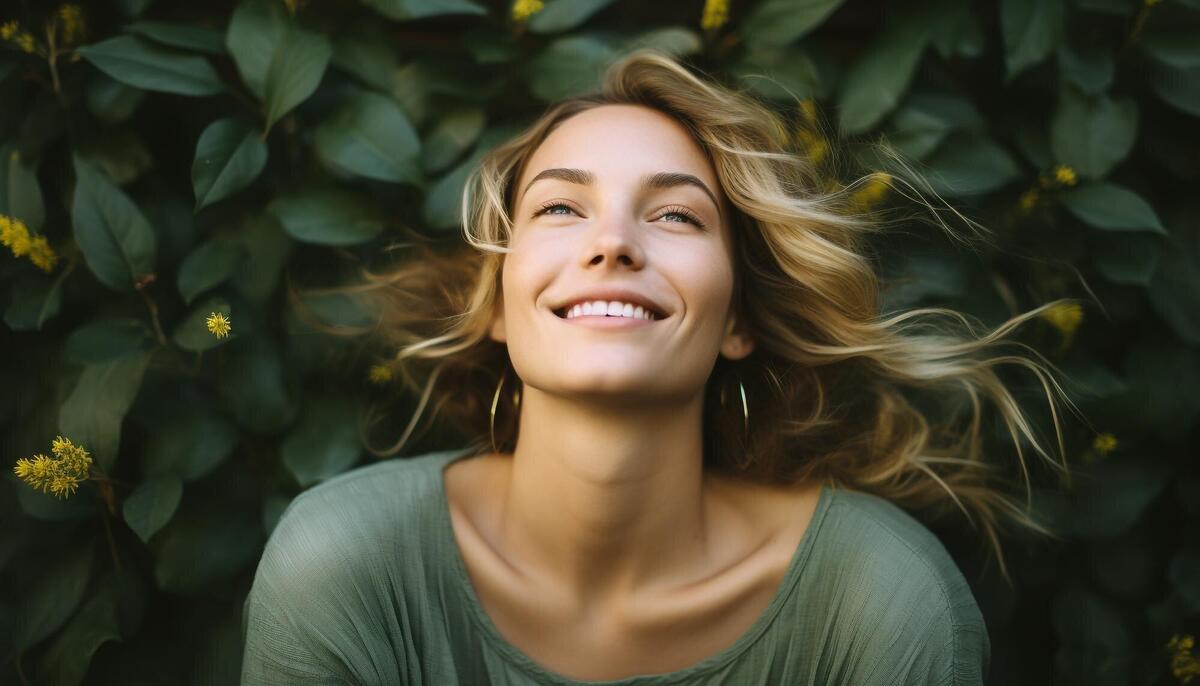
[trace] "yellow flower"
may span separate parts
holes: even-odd
[[[88,477],[92,460],[88,451],[81,446],[77,446],[67,439],[58,435],[52,443],[52,451],[56,456],[55,460],[43,454],[36,454],[33,459],[19,458],[14,468],[14,473],[20,478],[34,488],[64,498],[75,493],[79,484]]]
[[[215,312],[210,314],[206,321],[207,329],[219,338],[227,337],[231,329],[229,320],[221,313]]]
[[[392,379],[392,373],[390,369],[384,365],[378,364],[371,367],[369,371],[369,378],[372,383],[380,385],[384,384]]]
[[[1095,439],[1092,446],[1093,450],[1101,455],[1107,455],[1117,448],[1118,444],[1118,440],[1113,434],[1105,432],[1098,435]]]
[[[31,239],[31,245],[29,251],[29,258],[33,263],[44,271],[49,272],[51,271],[59,259],[57,255],[49,245],[44,236],[37,236]]]
[[[44,236],[31,236],[28,228],[22,220],[0,214],[0,243],[10,248],[16,258],[28,255],[30,260],[37,266],[47,272],[52,269],[58,258],[46,240]]]
[[[824,137],[814,131],[806,129],[800,129],[796,135],[799,144],[804,149],[812,163],[817,167],[826,158],[830,147]]]
[[[718,28],[725,24],[728,20],[729,0],[706,0],[702,13],[701,26],[703,30],[713,30]]]
[[[544,8],[544,2],[541,0],[515,0],[511,10],[513,20],[519,22],[524,21]]]
[[[60,21],[61,36],[64,45],[73,44],[85,36],[85,23],[81,7],[74,3],[68,3],[58,7],[57,16]]]
[[[11,40],[18,31],[20,26],[16,20],[12,20],[0,26],[0,39],[7,40]]]
[[[1052,326],[1060,331],[1066,338],[1070,338],[1082,323],[1083,317],[1083,311],[1082,306],[1076,303],[1054,305],[1039,315]]]
[[[1172,674],[1183,684],[1189,683],[1194,677],[1200,676],[1200,660],[1191,654],[1195,641],[1192,635],[1184,635],[1174,634],[1165,647],[1174,653],[1171,662]]]
[[[1076,185],[1077,181],[1076,173],[1071,166],[1059,164],[1054,169],[1055,180],[1060,184],[1066,186]]]
[[[1018,201],[1019,207],[1023,212],[1029,212],[1036,206],[1040,198],[1040,191],[1036,188],[1031,188],[1021,195]]]
[[[21,29],[19,24],[15,19],[0,25],[0,39],[12,42],[16,45],[23,51],[27,53],[33,53],[35,50],[35,44],[33,36],[27,32]]]
[[[867,182],[851,195],[851,204],[859,211],[864,211],[870,209],[885,197],[890,186],[891,176],[885,172],[873,172]]]

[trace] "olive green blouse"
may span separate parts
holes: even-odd
[[[914,518],[884,498],[852,490],[824,487],[813,517],[772,600],[753,625],[729,647],[680,670],[601,681],[573,680],[542,666],[505,640],[478,602],[456,542],[444,486],[443,466],[473,453],[457,449],[357,467],[304,491],[289,504],[269,537],[243,609],[242,684],[329,684],[430,686],[504,684],[520,685],[783,684],[789,685],[982,684],[989,664],[990,644],[985,624],[968,584],[940,541]]]

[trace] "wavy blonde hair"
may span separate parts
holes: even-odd
[[[779,114],[750,94],[696,75],[668,55],[644,48],[613,63],[604,73],[600,92],[558,101],[518,135],[489,150],[471,171],[462,195],[462,241],[447,246],[413,235],[408,258],[382,272],[362,269],[363,283],[337,290],[374,298],[377,323],[369,332],[387,359],[386,364],[420,400],[402,437],[388,449],[367,448],[380,458],[396,454],[408,440],[433,397],[431,417],[443,416],[487,446],[493,400],[496,442],[502,452],[515,446],[517,423],[507,349],[487,336],[500,288],[500,273],[511,232],[513,187],[534,151],[559,124],[577,113],[606,104],[636,104],[660,110],[683,124],[707,156],[732,207],[731,229],[735,259],[734,305],[758,345],[744,360],[718,359],[706,388],[704,468],[776,485],[812,480],[876,494],[907,509],[930,509],[937,517],[956,507],[988,537],[1010,584],[999,539],[1004,518],[1058,539],[997,484],[999,468],[983,459],[983,399],[993,402],[1016,450],[1030,503],[1032,496],[1022,437],[1053,467],[1069,475],[1054,392],[1073,405],[1047,368],[1058,370],[1031,346],[1005,339],[1018,325],[1067,300],[1046,303],[980,336],[969,318],[951,309],[927,307],[884,316],[880,311],[881,285],[869,256],[867,239],[889,224],[857,202],[860,184],[883,180],[906,197],[932,209],[915,186],[893,174],[861,177],[847,185],[834,183]],[[1038,377],[1048,402],[1063,463],[1051,458],[995,368],[1005,363],[1022,366]],[[939,423],[906,397],[917,390],[956,400],[955,410]],[[987,230],[950,208],[969,228],[962,234],[937,221],[950,237],[970,246],[983,239]],[[741,400],[721,404],[724,389],[736,392],[739,379],[747,390],[750,431],[744,432]],[[1006,344],[1030,351],[1033,357],[1001,353]],[[497,395],[503,373],[508,392]],[[913,179],[920,177],[893,155]],[[448,390],[434,396],[438,382]]]

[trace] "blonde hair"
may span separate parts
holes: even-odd
[[[865,176],[845,186],[832,182],[779,114],[749,94],[694,74],[668,55],[642,48],[608,67],[599,92],[556,102],[520,134],[489,150],[471,171],[462,195],[462,241],[450,247],[414,236],[410,258],[380,273],[362,269],[363,284],[337,290],[375,298],[377,319],[372,338],[390,358],[386,364],[420,400],[402,437],[387,450],[368,449],[381,458],[396,454],[410,437],[432,397],[432,417],[443,416],[488,446],[489,414],[501,375],[510,367],[506,348],[488,337],[506,242],[512,231],[513,189],[526,162],[555,127],[577,113],[606,104],[637,104],[667,113],[687,128],[709,159],[730,206],[736,266],[734,303],[757,346],[751,356],[736,362],[719,358],[706,388],[704,468],[776,485],[812,480],[876,494],[908,509],[929,509],[939,517],[956,506],[986,534],[1010,583],[999,540],[1004,516],[1034,531],[1058,538],[1000,488],[999,467],[983,459],[983,398],[993,402],[1015,447],[1030,502],[1032,497],[1022,437],[1052,466],[1068,473],[1054,391],[1074,407],[1046,367],[1057,369],[1030,346],[1004,339],[1020,324],[1067,300],[1059,300],[1012,318],[981,336],[968,316],[947,308],[925,307],[884,316],[880,311],[881,283],[869,258],[867,238],[887,226],[877,213],[862,211],[854,196],[861,183],[882,178],[902,194],[932,209],[916,187],[894,175]],[[1049,402],[1062,463],[1051,457],[994,367],[1008,362],[1035,373]],[[495,439],[503,452],[515,445],[514,373],[509,372],[496,412]],[[936,424],[905,395],[912,391],[930,391],[957,402],[946,421]],[[717,403],[725,387],[736,392],[738,379],[744,384],[749,405],[749,432],[744,434],[741,402]],[[936,221],[951,238],[972,246],[987,230],[951,209],[970,229],[963,235]],[[1029,350],[1034,358],[1000,351],[1005,344]],[[891,156],[912,177],[920,179],[898,156]],[[433,397],[438,382],[449,390]]]

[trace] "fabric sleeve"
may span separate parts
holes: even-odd
[[[358,598],[363,589],[355,583],[354,562],[358,561],[338,533],[337,516],[331,516],[321,501],[304,493],[288,506],[267,542],[251,588],[243,606],[242,624],[244,641],[241,686],[271,686],[297,683],[354,686],[376,683],[371,656],[363,640],[363,632],[371,630],[351,599]]]

